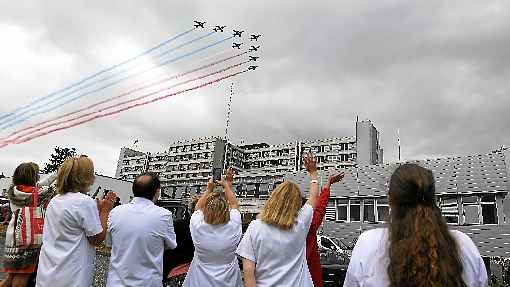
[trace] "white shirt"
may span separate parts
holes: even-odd
[[[236,209],[230,209],[230,222],[220,225],[212,225],[205,223],[203,212],[199,210],[194,212],[190,221],[190,229],[195,249],[194,257],[184,282],[183,287],[189,287],[223,286],[228,287],[242,286],[242,281],[240,273],[239,264],[235,252],[241,238],[242,233],[241,222],[241,213]]]
[[[257,287],[265,287],[286,286],[303,287],[313,286],[306,259],[306,239],[313,215],[313,207],[307,203],[301,209],[291,230],[283,230],[277,227],[267,224],[260,220],[252,221],[242,239],[236,252],[239,256],[252,261],[256,263],[255,276]]]
[[[389,281],[387,271],[387,267],[389,263],[388,250],[388,228],[379,228],[364,232],[360,236],[353,250],[346,277],[344,282],[344,286],[349,287],[355,287],[359,286],[368,287],[384,287],[389,286]],[[484,263],[477,248],[469,237],[461,231],[449,231],[458,244],[462,263],[464,268],[462,276],[467,286],[472,287],[483,287],[487,286],[487,274]]]
[[[95,201],[86,194],[70,192],[65,194],[55,196],[50,202],[46,211],[43,235],[43,243],[40,254],[36,282],[36,286],[45,287],[49,286],[56,287],[89,287],[91,284],[91,279],[95,254],[95,248],[89,243],[87,238],[98,234],[102,232],[97,205]]]
[[[156,206],[152,201],[136,196],[131,203],[119,206],[113,209],[109,215],[108,230],[108,236],[111,241],[112,248],[107,283],[109,287],[120,286],[161,287],[163,278],[163,253],[165,249],[172,249],[177,246],[176,237],[173,226],[172,213],[166,209]]]

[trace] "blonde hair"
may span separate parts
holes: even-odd
[[[94,166],[92,161],[88,157],[84,156],[78,157],[68,157],[60,167],[58,171],[57,180],[57,190],[58,194],[64,194],[70,192],[85,192],[87,188],[93,184],[95,178],[94,173]]]
[[[204,221],[209,224],[214,225],[225,224],[229,222],[230,218],[230,210],[229,205],[224,195],[218,192],[213,192],[206,196],[205,202],[205,206],[203,210],[204,216]]]
[[[284,230],[290,230],[293,226],[298,213],[302,205],[302,197],[298,185],[286,181],[277,186],[266,203],[262,212],[261,213],[261,220],[266,223],[277,227]]]
[[[27,162],[29,163],[23,163],[21,164],[15,169],[12,180],[13,181],[13,185],[18,186],[16,185],[36,186],[38,181],[39,181],[39,166],[36,164],[32,162]]]

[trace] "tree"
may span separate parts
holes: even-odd
[[[76,149],[74,148],[67,148],[55,147],[54,151],[51,155],[48,163],[45,163],[44,170],[43,168],[43,173],[47,173],[46,174],[55,172],[65,160],[66,158],[75,156],[76,154]]]

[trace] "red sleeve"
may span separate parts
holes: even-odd
[[[326,212],[326,208],[329,200],[330,195],[330,191],[329,187],[324,186],[326,187],[323,187],[316,207],[314,210],[312,221],[309,231],[309,233],[316,233],[320,226],[324,218]]]

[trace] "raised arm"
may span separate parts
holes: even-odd
[[[309,155],[305,155],[304,160],[304,164],[307,171],[310,177],[310,183],[309,198],[307,202],[309,204],[315,209],[317,205],[319,191],[318,184],[318,178],[317,167],[315,158],[311,155],[307,154]]]
[[[325,214],[330,195],[330,189],[331,185],[341,181],[344,176],[344,172],[333,175],[329,176],[327,184],[323,186],[316,208],[315,207],[312,222],[310,228],[310,232],[316,233],[323,221]]]
[[[203,210],[204,207],[206,202],[206,198],[209,194],[213,192],[214,187],[214,183],[212,179],[209,179],[207,186],[206,192],[200,197],[196,205],[195,211],[196,210]]]
[[[98,209],[99,213],[100,224],[102,228],[102,232],[98,234],[88,237],[87,238],[90,244],[94,246],[98,246],[105,240],[108,228],[108,217],[117,196],[115,192],[109,192],[104,199],[96,199]]]
[[[231,209],[239,209],[239,206],[238,201],[235,194],[232,190],[232,184],[234,176],[234,172],[232,168],[228,168],[225,178],[222,181],[216,182],[222,186],[225,194],[225,197],[227,200]]]
[[[56,180],[57,176],[57,172],[55,172],[51,174],[43,180],[38,183],[37,185],[40,187],[45,186],[49,186]]]

